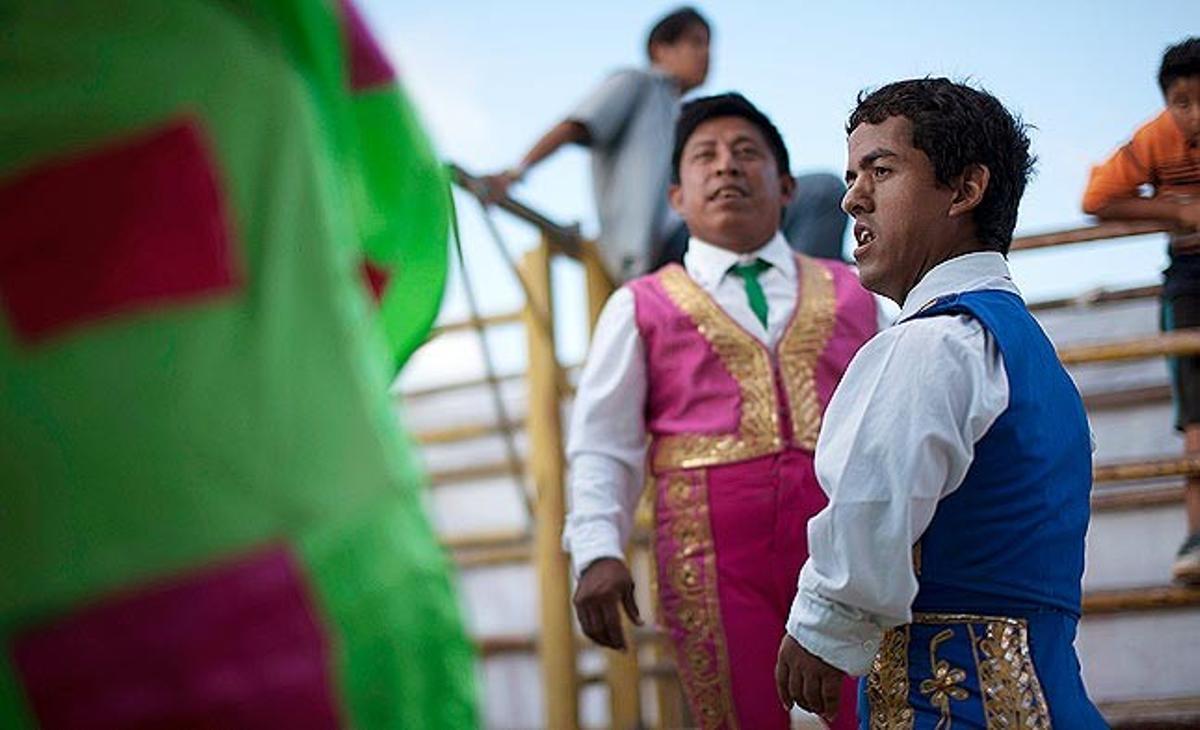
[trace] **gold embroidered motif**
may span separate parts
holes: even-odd
[[[741,412],[738,431],[734,434],[709,435],[693,434],[667,436],[656,439],[652,466],[655,474],[675,469],[689,469],[749,459],[782,449],[776,391],[769,353],[754,337],[737,326],[701,288],[680,267],[669,267],[660,272],[659,280],[668,296],[693,322],[737,384],[740,392]]]
[[[833,332],[836,312],[836,298],[832,275],[827,267],[809,257],[797,254],[797,267],[801,285],[797,311],[779,345],[779,359],[791,412],[793,444],[811,451],[815,449],[822,419],[822,410],[816,386],[816,365]]]
[[[938,660],[936,656],[938,645],[954,637],[954,630],[947,628],[937,633],[930,642],[929,648],[931,671],[931,677],[922,681],[919,687],[921,693],[928,696],[931,704],[940,710],[941,716],[934,730],[949,730],[952,726],[952,717],[950,709],[951,700],[966,700],[969,696],[968,692],[959,686],[966,678],[966,671],[952,667],[946,659]]]
[[[909,703],[908,654],[910,630],[907,625],[885,631],[879,650],[867,678],[866,690],[870,709],[869,727],[873,730],[911,730],[914,722],[914,713]]]
[[[987,728],[1025,728],[1031,730],[1048,730],[1051,726],[1048,707],[1033,664],[1029,647],[1027,623],[1023,619],[965,614],[915,614],[915,623],[940,624],[951,623],[966,624],[975,658]],[[978,637],[973,625],[983,625],[983,637]]]
[[[985,634],[976,644],[981,655],[977,660],[980,684],[983,689],[985,716],[988,728],[1027,728],[1031,730],[1043,730],[1051,727],[1048,707],[1032,662],[1028,641],[1028,633],[1025,621],[1007,620],[988,622]]]
[[[703,728],[738,728],[729,681],[729,663],[720,613],[714,544],[710,524],[704,471],[671,473],[665,486],[664,501],[671,515],[671,534],[675,548],[668,552],[665,573],[680,601],[676,618],[687,633],[683,646],[677,649],[677,664],[685,678],[684,688]]]

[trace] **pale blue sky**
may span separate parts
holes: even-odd
[[[844,120],[860,89],[911,76],[945,75],[983,85],[1034,126],[1033,143],[1041,162],[1021,209],[1018,233],[1074,226],[1084,221],[1077,207],[1089,168],[1163,106],[1154,76],[1164,47],[1200,30],[1196,1],[1017,2],[995,3],[862,1],[853,3],[715,1],[696,4],[713,24],[712,73],[698,93],[740,90],[772,117],[785,136],[796,170],[824,168],[841,174],[845,157]],[[651,22],[678,4],[611,0],[601,3],[448,1],[440,4],[361,0],[363,9],[420,108],[442,155],[474,171],[490,171],[514,163],[543,130],[558,119],[610,70],[644,63],[644,37]],[[1157,237],[1055,251],[1013,255],[1014,275],[1030,300],[1073,293],[1089,287],[1154,281],[1166,258]],[[587,231],[595,230],[586,154],[572,148],[536,168],[515,195],[565,222],[579,220]],[[500,270],[474,208],[464,210],[464,240],[488,310],[512,309],[520,296]],[[505,221],[510,247],[519,251],[533,242],[527,229]],[[463,312],[461,295],[453,289],[447,303],[447,316]],[[565,355],[580,355],[580,342]]]

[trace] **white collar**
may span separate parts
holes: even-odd
[[[796,281],[796,266],[794,253],[781,233],[777,232],[770,240],[757,250],[744,254],[740,254],[706,242],[694,236],[690,238],[688,249],[684,257],[684,265],[689,275],[707,289],[711,289],[716,287],[733,266],[752,262],[756,259],[762,259],[780,272],[790,281]]]
[[[1010,292],[1020,296],[1020,292],[1013,281],[1004,255],[994,250],[964,254],[940,263],[928,271],[906,297],[897,321],[902,321],[911,317],[935,299],[948,294],[985,289],[996,289]]]

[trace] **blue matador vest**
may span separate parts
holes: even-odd
[[[872,669],[860,687],[860,718],[865,728],[919,728],[945,727],[1100,728],[1107,727],[1085,693],[1073,644],[1080,610],[1085,535],[1090,515],[1091,463],[1090,431],[1080,396],[1045,334],[1017,295],[995,289],[941,296],[913,317],[967,315],[978,321],[997,342],[1009,383],[1009,405],[976,446],[974,460],[960,488],[940,502],[931,524],[913,548],[919,586],[912,623],[887,632]]]

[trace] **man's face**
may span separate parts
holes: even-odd
[[[782,210],[792,194],[793,181],[790,176],[780,176],[775,159],[763,135],[754,124],[740,117],[718,117],[700,123],[685,143],[680,160],[680,184],[670,186],[669,196],[671,204],[684,220],[692,234],[712,244],[738,252],[753,251],[769,241],[779,228]]]
[[[1178,127],[1193,146],[1200,145],[1200,75],[1176,79],[1168,86],[1165,96],[1167,107],[1173,119]]]
[[[862,124],[855,128],[848,139],[847,191],[841,207],[855,220],[854,235],[857,246],[853,253],[860,269],[861,280],[866,287],[901,304],[909,292],[929,269],[950,257],[953,241],[949,210],[955,195],[950,187],[937,185],[933,165],[925,153],[913,147],[911,122],[905,117],[891,117],[880,124]]]
[[[675,42],[656,44],[653,53],[654,63],[666,72],[678,80],[684,93],[703,84],[709,71],[709,32],[700,24],[691,24]]]

